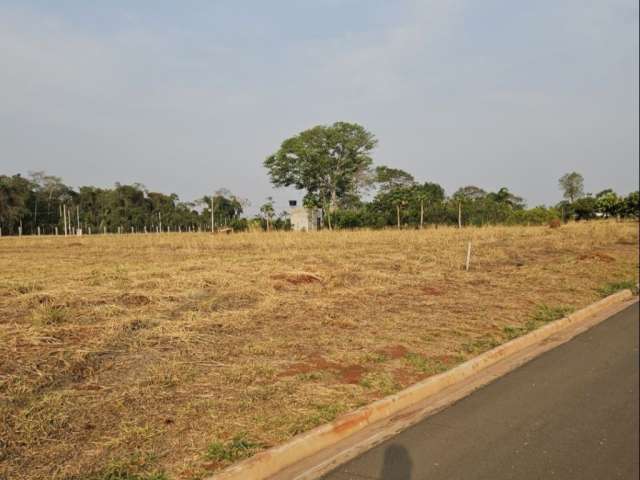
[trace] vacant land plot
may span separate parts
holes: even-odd
[[[242,234],[223,236],[200,234],[120,235],[73,238],[0,238],[0,479],[190,479],[202,476],[442,370],[637,281],[638,223],[593,222],[552,229],[545,227],[434,229],[409,231]],[[472,241],[471,269],[463,270],[468,240]]]

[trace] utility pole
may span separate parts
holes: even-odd
[[[63,209],[64,227],[64,235],[67,236],[67,221],[66,208],[66,204],[63,204]]]

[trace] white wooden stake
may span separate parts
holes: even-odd
[[[471,250],[471,243],[469,240],[468,244],[466,261],[465,270],[468,271],[470,266]]]

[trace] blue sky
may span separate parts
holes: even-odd
[[[555,203],[560,197],[556,179],[572,169],[584,173],[587,192],[612,187],[624,193],[638,188],[638,2],[630,0],[504,1],[414,1],[336,0],[251,2],[229,1],[107,1],[0,1],[0,162],[2,174],[41,169],[61,176],[72,185],[141,182],[150,189],[177,193],[187,201],[223,186],[250,200],[255,208],[273,193],[281,209],[297,193],[272,189],[261,163],[285,138],[313,125],[343,120],[359,122],[379,137],[374,162],[406,169],[420,180],[440,182],[449,193],[469,183],[491,190],[504,186],[525,197],[530,205]]]

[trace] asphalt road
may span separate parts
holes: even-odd
[[[397,480],[512,479],[524,480],[535,479],[639,479],[639,385],[638,302],[630,307],[559,347],[544,354],[435,415],[428,418],[326,475],[324,480],[371,479]]]

